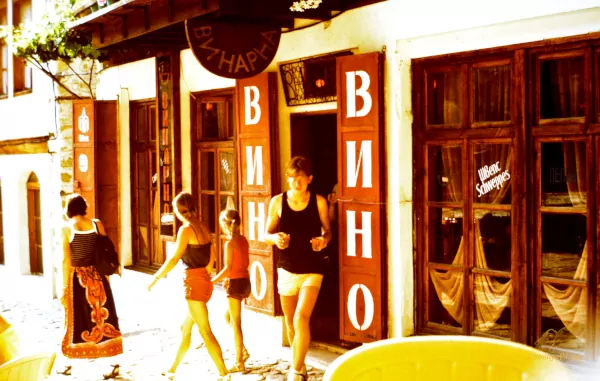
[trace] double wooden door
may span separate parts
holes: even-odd
[[[132,194],[132,216],[133,260],[135,265],[155,267],[160,265],[165,261],[160,238],[160,213],[158,188],[159,184],[158,163],[156,144],[156,108],[154,100],[142,102],[132,102],[130,106],[131,146]]]

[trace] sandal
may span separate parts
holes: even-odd
[[[222,376],[218,376],[217,379],[217,381],[231,381],[231,374],[229,374]]]
[[[244,363],[238,363],[240,364],[236,364],[230,368],[228,370],[229,373],[236,373],[245,372],[246,370]]]
[[[288,374],[288,376],[287,381],[307,381],[308,379],[308,377],[306,373],[301,373],[294,370],[290,370],[290,371]]]
[[[120,374],[120,365],[118,364],[114,365],[112,365],[113,368],[110,374],[103,374],[104,380],[112,379],[118,377]]]
[[[72,366],[65,366],[65,368],[62,372],[60,371],[56,371],[57,374],[59,374],[67,376],[71,376]]]
[[[161,373],[162,376],[165,377],[169,380],[171,380],[171,381],[175,379],[175,373],[168,371],[166,371]]]

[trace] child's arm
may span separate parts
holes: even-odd
[[[231,241],[227,241],[224,248],[225,254],[225,265],[221,271],[212,279],[212,283],[216,283],[224,277],[229,277],[233,256],[233,245]]]

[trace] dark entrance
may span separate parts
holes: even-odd
[[[313,164],[313,171],[314,177],[309,189],[327,198],[337,184],[337,117],[335,113],[328,114],[291,115],[291,156],[301,155],[310,158]],[[311,320],[311,334],[314,341],[339,345],[339,272],[338,235],[337,220],[332,220],[333,239],[324,253],[327,264],[321,289]]]

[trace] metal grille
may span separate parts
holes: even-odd
[[[336,57],[353,54],[349,51],[344,51],[316,57],[302,59],[295,61],[280,64],[280,73],[284,87],[286,101],[288,106],[294,106],[329,102],[337,100],[336,91]]]

